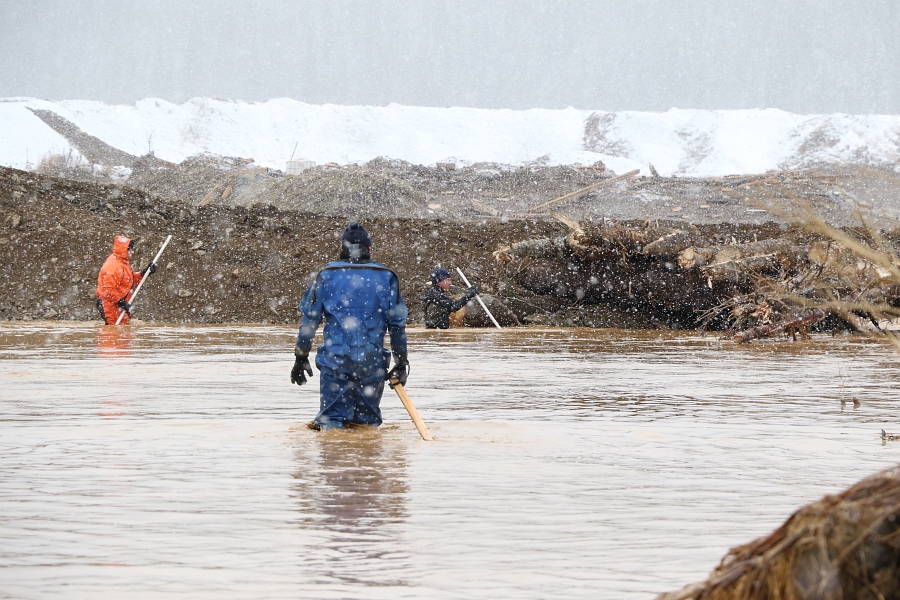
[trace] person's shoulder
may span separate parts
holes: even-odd
[[[365,262],[352,262],[340,260],[329,263],[321,269],[320,274],[337,271],[341,272],[352,271],[363,271],[367,270],[371,271],[393,273],[391,269],[379,263],[373,261]]]
[[[117,266],[123,262],[119,257],[114,254],[110,254],[106,259],[103,264],[103,266],[109,268]]]

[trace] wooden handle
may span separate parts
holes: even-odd
[[[427,441],[433,441],[433,438],[427,428],[420,416],[416,408],[408,396],[402,384],[400,384],[398,379],[392,378],[390,382],[401,401],[408,412],[422,438]]]

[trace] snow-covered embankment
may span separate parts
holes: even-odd
[[[508,165],[539,164],[589,164],[601,160],[618,173],[640,167],[645,174],[651,162],[661,175],[702,176],[761,172],[827,162],[886,166],[900,164],[900,115],[797,115],[774,109],[718,111],[672,109],[664,113],[534,109],[517,111],[493,109],[311,105],[286,98],[257,103],[198,98],[179,104],[149,98],[130,105],[110,105],[93,101],[46,101],[28,98],[0,99],[0,165],[28,168],[50,154],[77,152],[68,141],[28,109],[51,110],[112,147],[136,156],[152,150],[157,157],[174,162],[202,153],[253,158],[260,165],[282,170],[296,144],[298,156],[322,163],[358,163],[380,156],[428,165],[448,160],[459,163],[494,162]]]

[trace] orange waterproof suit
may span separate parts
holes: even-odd
[[[99,273],[96,295],[98,299],[98,308],[104,321],[108,324],[115,324],[123,309],[116,305],[121,300],[130,301],[132,288],[141,281],[142,275],[132,269],[129,261],[128,250],[131,240],[123,235],[117,235],[114,240],[113,252],[104,263]],[[131,317],[126,313],[120,323],[127,324]]]

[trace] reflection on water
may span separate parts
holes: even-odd
[[[880,430],[898,431],[898,354],[886,345],[851,337],[818,337],[802,342],[766,342],[740,346],[692,334],[601,330],[411,331],[412,374],[407,389],[437,441],[422,442],[399,401],[388,389],[383,400],[385,427],[320,434],[305,427],[318,411],[317,380],[301,388],[289,384],[293,327],[95,327],[78,324],[0,324],[0,596],[20,598],[170,597],[181,598],[645,598],[703,577],[729,548],[769,532],[796,508],[900,460],[900,442],[881,443]]]
[[[406,480],[405,447],[384,434],[393,427],[381,429],[365,426],[348,430],[304,435],[298,438],[296,482],[296,491],[301,504],[301,523],[305,526],[324,530],[332,534],[319,550],[327,560],[322,566],[322,574],[326,579],[369,586],[407,586],[405,581],[394,579],[395,574],[405,571],[407,555],[402,546],[399,526],[407,516],[405,508]]]
[[[127,357],[131,355],[132,328],[125,326],[108,325],[97,328],[97,347],[100,354],[107,357],[114,358]]]

